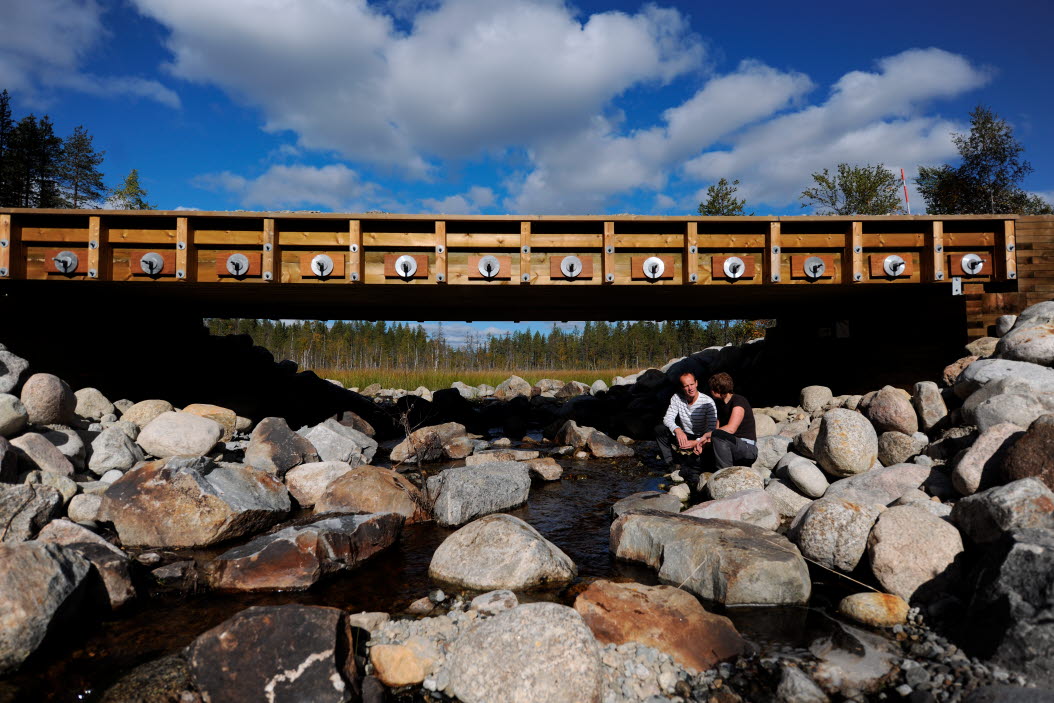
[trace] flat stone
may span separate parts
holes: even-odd
[[[953,388],[958,397],[965,399],[981,387],[1008,377],[1013,377],[1028,385],[1037,391],[1054,391],[1054,370],[1045,366],[1025,361],[996,358],[978,360],[970,364],[962,371]]]
[[[611,527],[611,550],[618,559],[643,563],[657,570],[660,581],[686,589],[706,600],[729,605],[797,605],[807,603],[811,592],[811,582],[806,564],[797,548],[785,538],[773,532],[740,522],[700,518],[643,510],[626,514],[614,521]]]
[[[874,575],[886,590],[910,602],[933,600],[961,576],[958,569],[954,568],[954,562],[964,549],[959,531],[950,523],[914,505],[890,507],[880,515],[868,539],[868,554]]]
[[[645,491],[632,494],[615,502],[612,506],[611,511],[616,518],[632,510],[643,509],[650,509],[665,512],[676,513],[680,512],[682,505],[680,498],[667,492],[659,491]]]
[[[132,422],[140,428],[144,427],[161,414],[166,412],[170,412],[174,410],[172,404],[167,401],[159,399],[148,399],[134,404],[122,412],[121,418],[123,421]]]
[[[764,489],[764,481],[757,471],[751,468],[734,466],[714,472],[706,482],[707,490],[712,499],[717,500],[745,491]]]
[[[224,407],[210,404],[196,403],[187,406],[182,409],[182,412],[200,416],[212,420],[221,426],[223,431],[219,441],[226,442],[230,442],[236,429],[237,416],[234,411]]]
[[[338,635],[342,614],[340,609],[289,604],[278,606],[259,606],[245,609],[223,623],[197,637],[185,651],[196,687],[207,701],[267,701],[271,703],[290,703],[308,701],[315,703],[345,703],[351,694],[339,672],[344,664],[342,656],[338,658]]]
[[[784,477],[803,495],[813,499],[822,497],[826,492],[830,484],[827,478],[815,463],[806,458],[788,452],[778,463],[775,472],[777,476]]]
[[[877,460],[877,435],[871,423],[858,412],[842,409],[833,409],[824,414],[816,441],[815,452],[819,466],[829,473],[836,476],[849,476],[868,471]]]
[[[16,396],[0,392],[0,438],[13,437],[22,431],[28,424],[28,412],[23,404]]]
[[[1007,532],[1016,529],[1039,528],[1054,529],[1054,493],[1038,478],[1026,478],[985,490],[958,501],[951,510],[951,520],[960,531],[976,544],[991,544]]]
[[[529,603],[499,614],[482,622],[454,641],[446,658],[450,681],[444,692],[465,703],[532,703],[538,701],[549,703],[580,703],[600,701],[602,687],[602,673],[599,646],[592,633],[575,610],[555,603]]]
[[[90,387],[78,389],[74,394],[76,399],[75,412],[77,416],[96,421],[107,415],[115,414],[116,407],[97,389]]]
[[[315,502],[315,513],[338,512],[396,513],[402,516],[408,524],[424,521],[430,518],[426,501],[417,487],[402,475],[390,469],[366,465],[354,468],[330,482]]]
[[[478,466],[491,463],[517,461],[525,461],[539,458],[540,454],[537,450],[495,449],[497,450],[487,450],[475,453],[470,456],[465,457],[465,466]]]
[[[471,600],[468,610],[475,611],[485,615],[495,615],[501,612],[512,609],[518,606],[519,602],[514,592],[507,589],[499,589],[478,595]]]
[[[864,592],[851,595],[842,599],[838,606],[838,613],[854,621],[871,627],[888,628],[906,623],[909,609],[908,603],[901,597],[891,594],[871,592]]]
[[[245,463],[280,478],[285,476],[287,471],[302,464],[313,463],[320,461],[319,455],[310,441],[292,431],[284,419],[277,417],[269,417],[260,421],[251,433],[249,444],[245,451]]]
[[[27,432],[13,439],[10,443],[16,454],[20,467],[25,471],[37,470],[69,477],[74,474],[74,467],[67,457],[42,435],[34,432]]]
[[[701,503],[685,510],[683,514],[701,518],[712,518],[744,522],[764,529],[775,530],[780,524],[780,511],[772,496],[763,489],[743,490],[722,498]]]
[[[864,473],[833,482],[824,497],[836,497],[856,503],[889,506],[908,491],[922,486],[934,472],[933,468],[912,463],[902,463],[887,467],[880,467]]]
[[[76,398],[72,390],[63,380],[53,374],[37,373],[29,377],[22,386],[20,399],[27,411],[29,422],[35,425],[70,425],[74,423],[75,417]]]
[[[285,476],[285,483],[290,493],[302,507],[313,507],[330,483],[351,471],[353,466],[345,462],[333,461],[324,461],[305,464],[290,469]]]
[[[403,523],[403,516],[393,513],[376,513],[361,515],[346,515],[321,518],[307,524],[291,526],[274,533],[257,537],[247,543],[224,552],[209,564],[208,579],[213,588],[231,591],[304,590],[315,584],[322,577],[335,572],[352,568],[396,542]]]
[[[144,426],[136,441],[148,454],[158,458],[166,458],[174,456],[202,456],[210,452],[222,436],[223,428],[216,422],[197,415],[180,412],[166,412],[159,415]]]
[[[1046,414],[1033,421],[1028,429],[1009,449],[1003,462],[1003,472],[1007,479],[1012,481],[1023,478],[1036,477],[1043,481],[1048,487],[1054,487],[1054,462],[1050,461],[1054,453],[1054,414]]]
[[[980,337],[965,345],[964,350],[967,354],[985,358],[991,357],[996,351],[997,345],[1000,340],[996,337]],[[1026,361],[1031,359],[1022,359]]]
[[[31,540],[40,529],[59,514],[62,506],[62,498],[58,491],[51,487],[39,485],[20,485],[0,484],[0,541],[7,543],[15,543]]]
[[[961,494],[966,496],[1000,483],[1003,478],[1002,467],[1007,454],[1016,441],[1024,435],[1025,428],[1009,423],[1004,423],[993,426],[979,435],[976,441],[956,460],[951,476],[954,487]]]
[[[832,619],[822,624],[827,634],[815,638],[808,648],[809,652],[816,660],[811,677],[824,691],[837,700],[843,700],[877,692],[890,686],[899,671],[897,665],[904,656],[900,647],[886,636],[869,632]]]
[[[496,514],[483,517],[461,528],[445,539],[435,551],[429,569],[429,577],[443,583],[476,590],[505,589],[519,591],[568,583],[577,575],[577,568],[568,556],[524,521],[506,514]]]
[[[829,569],[836,569],[846,573],[852,572],[860,562],[866,550],[868,536],[880,512],[880,507],[870,504],[858,504],[836,497],[826,496],[811,505],[792,526],[790,536],[805,557]]]
[[[59,426],[54,426],[43,430],[39,433],[59,450],[70,462],[76,470],[81,471],[86,468],[86,450],[84,442],[75,430]]]
[[[483,515],[519,506],[527,502],[531,484],[528,467],[517,462],[504,462],[472,467],[451,468],[428,478],[426,484],[426,493],[437,523],[444,526],[461,525]]]
[[[708,613],[695,597],[685,591],[669,586],[648,586],[636,583],[619,583],[599,579],[577,596],[573,606],[601,644],[623,644],[632,642],[652,647],[668,654],[681,666],[697,672],[709,670],[720,662],[739,656],[747,650],[747,644],[727,617]]]

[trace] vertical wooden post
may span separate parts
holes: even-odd
[[[926,243],[922,263],[925,282],[941,282],[946,281],[943,227],[943,221],[934,220],[930,230],[926,235]]]
[[[447,253],[448,255],[446,221],[437,220],[435,223],[435,250],[436,254],[435,263],[435,281],[438,283],[447,283],[449,279],[447,267]]]
[[[531,262],[531,223],[523,220],[520,224],[520,264],[519,271],[521,284],[528,284],[532,281]]]
[[[996,232],[996,248],[994,255],[995,278],[999,280],[1017,280],[1016,239],[1015,220],[1004,220],[1001,230]]]
[[[604,225],[602,260],[602,266],[603,284],[609,284],[614,283],[615,275],[614,236],[615,223],[607,220]]]
[[[348,264],[345,271],[350,283],[362,283],[364,280],[363,269],[364,254],[362,250],[362,241],[361,220],[349,220],[349,241]]]
[[[193,239],[193,234],[188,217],[177,217],[176,226],[176,270],[177,280],[188,281],[197,281],[197,264],[196,249]]]
[[[269,283],[280,283],[282,276],[282,263],[278,234],[276,227],[276,222],[274,218],[263,218],[263,248],[261,270],[263,281]]]
[[[25,277],[25,266],[26,262],[22,243],[21,226],[11,214],[0,214],[0,279],[17,279]]]
[[[691,285],[696,283],[698,279],[698,222],[688,222],[684,240],[682,272],[682,283]]]
[[[98,216],[90,216],[88,232],[88,280],[110,280],[112,276],[112,254],[107,229],[102,226],[102,218]]]
[[[765,236],[766,248],[763,258],[763,271],[765,284],[779,283],[781,279],[780,270],[781,253],[782,249],[781,242],[781,226],[779,221],[769,222],[769,230]]]
[[[845,238],[845,244],[842,262],[842,282],[848,284],[863,281],[863,270],[862,221],[852,221]]]

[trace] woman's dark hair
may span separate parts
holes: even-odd
[[[724,395],[733,392],[734,387],[732,379],[730,375],[724,372],[720,372],[711,376],[708,382],[711,393],[718,395]]]

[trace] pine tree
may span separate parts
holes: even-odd
[[[66,199],[71,208],[79,208],[98,204],[105,197],[107,190],[103,181],[103,174],[97,169],[103,160],[105,152],[96,152],[93,147],[93,139],[81,125],[74,129],[73,134],[65,140],[62,155],[62,164],[61,173]]]
[[[146,201],[147,191],[141,187],[137,169],[132,169],[120,187],[112,191],[109,202],[117,209],[130,210],[151,210],[155,207]]]
[[[10,95],[6,89],[0,92],[0,207],[10,207],[15,206],[15,199],[12,181],[10,153],[14,127],[10,105]]]

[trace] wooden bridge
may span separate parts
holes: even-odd
[[[897,313],[912,305],[923,314],[953,314],[965,335],[981,336],[997,316],[1054,295],[1054,218],[1010,216],[762,217],[532,216],[461,216],[253,212],[139,211],[0,209],[0,293],[12,307],[84,303],[179,310],[199,315],[323,319],[687,319],[817,317],[828,319]]]

